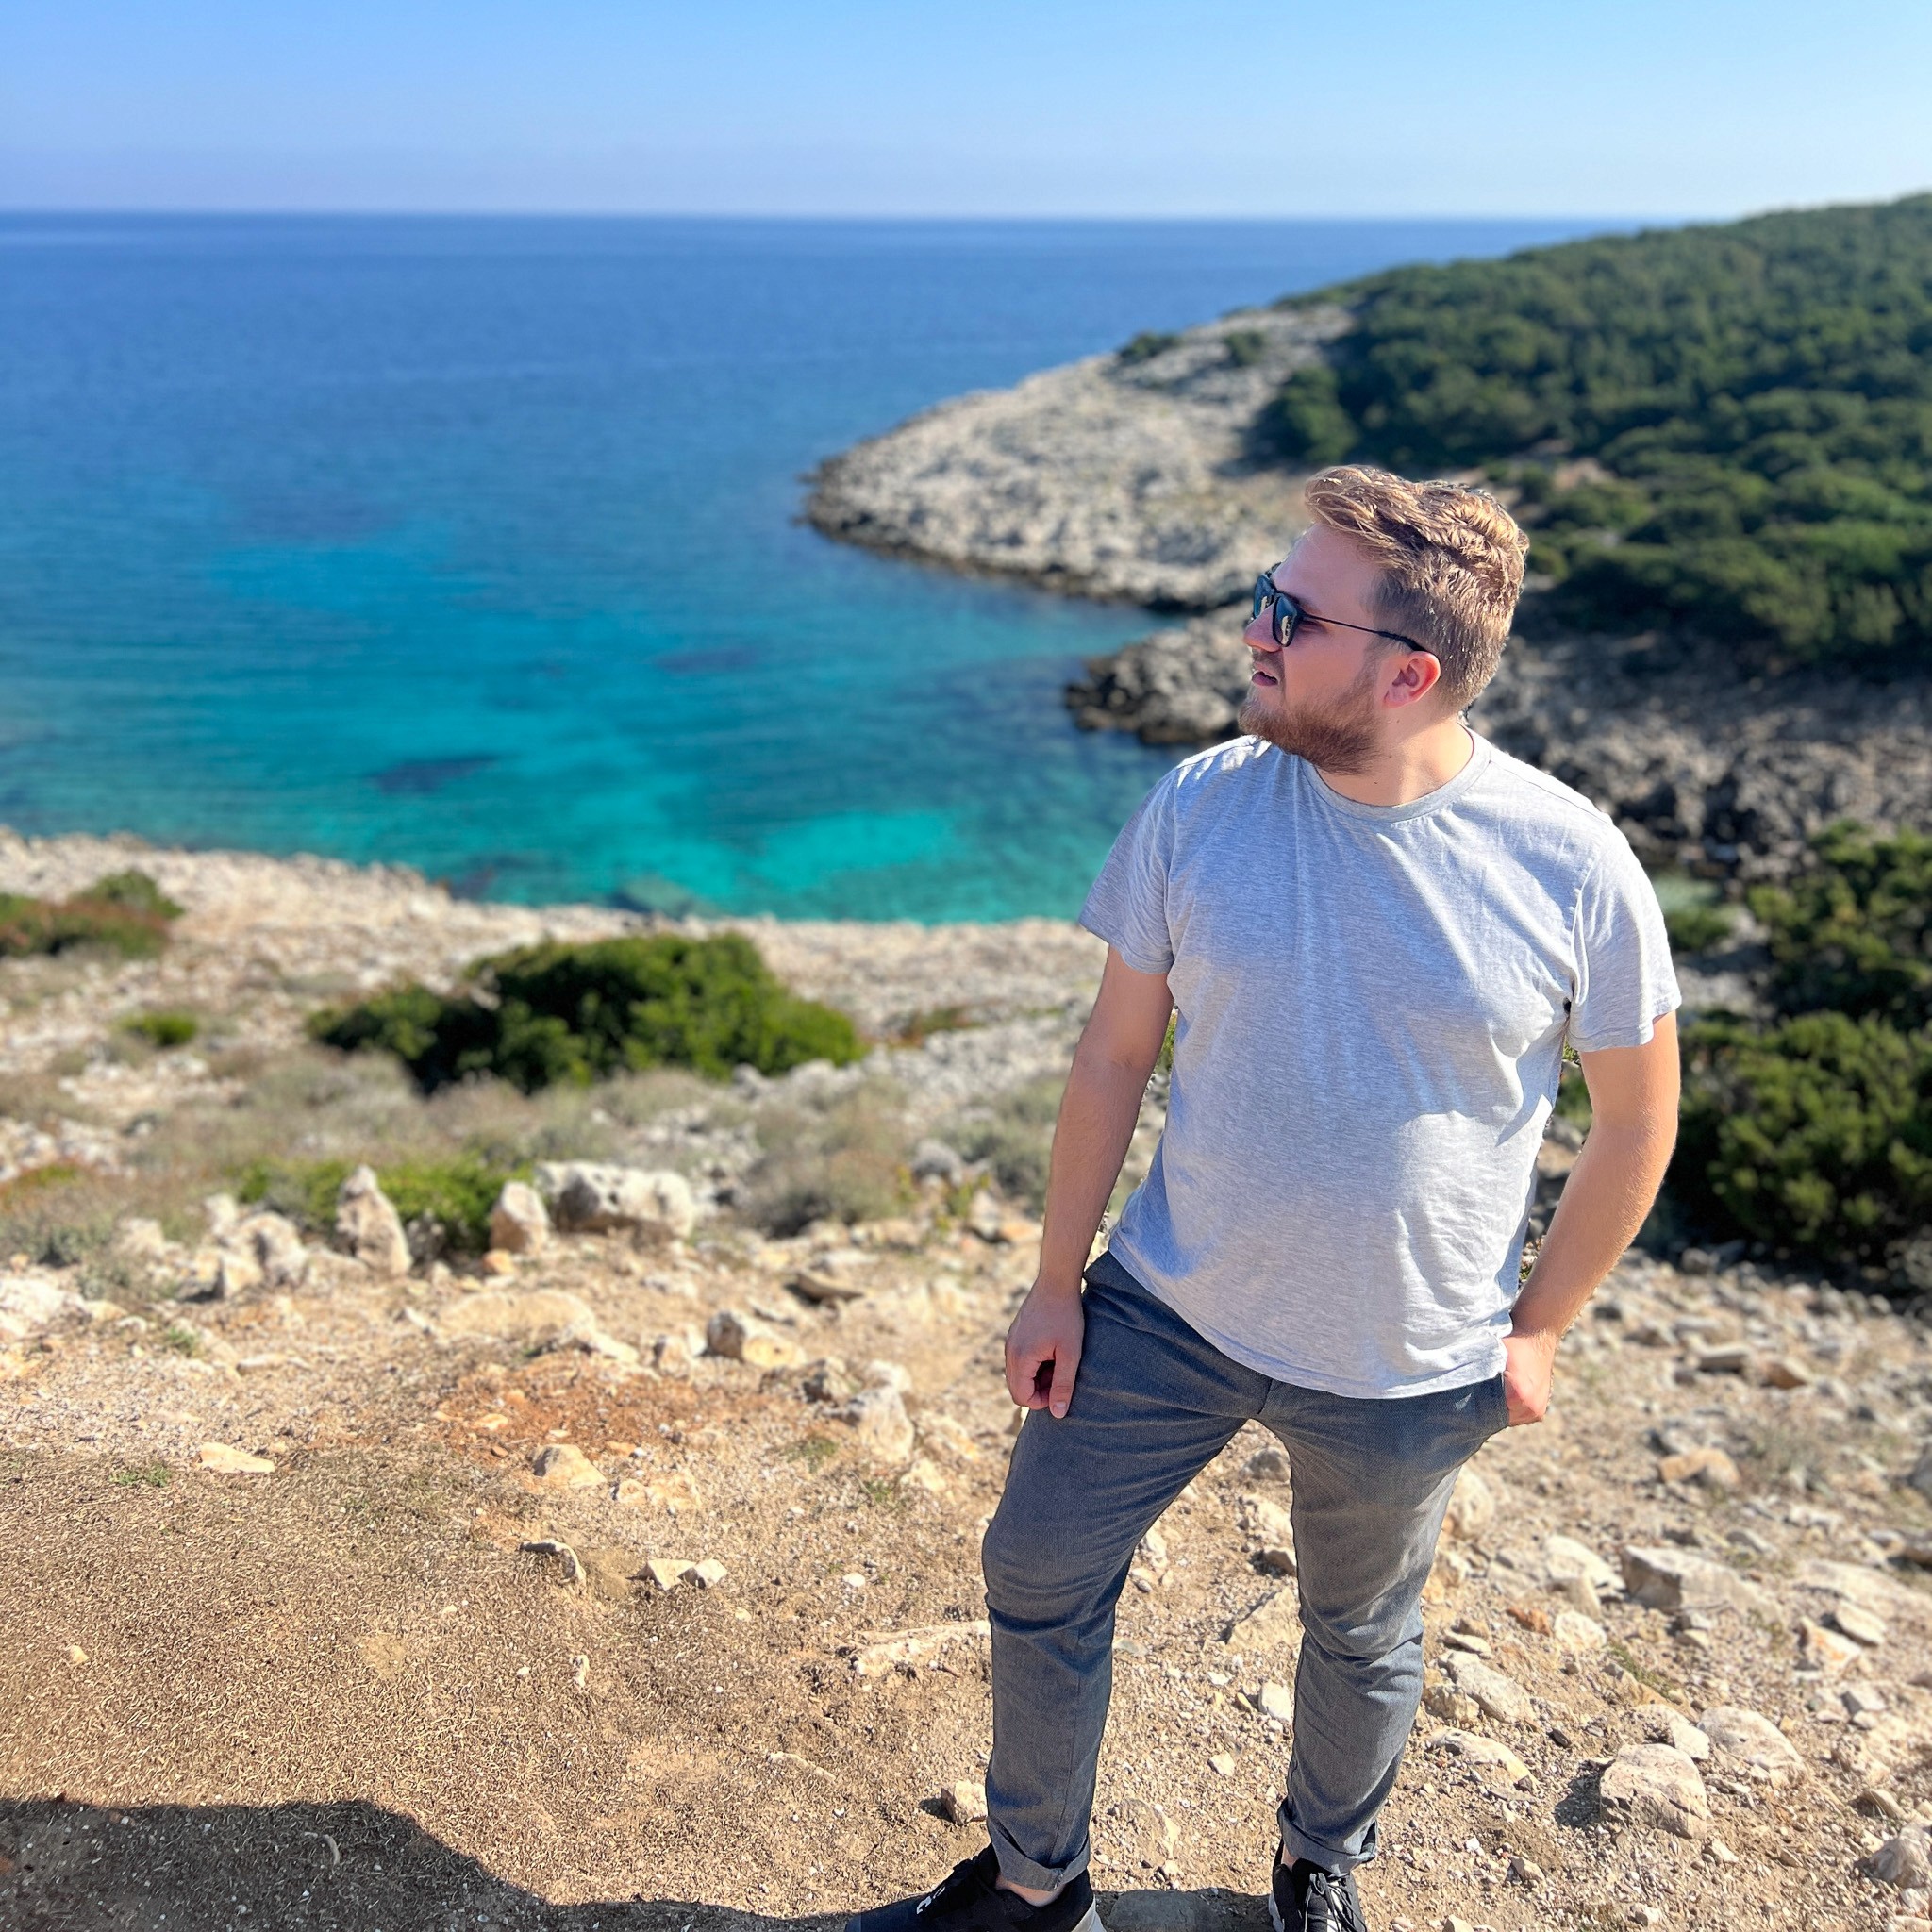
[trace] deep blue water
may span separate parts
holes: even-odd
[[[934,400],[1246,304],[1407,259],[1491,253],[1586,230],[1585,223],[786,223],[654,221],[0,217],[0,821],[30,832],[130,829],[155,841],[408,861],[466,890],[525,900],[613,896],[804,915],[958,919],[1073,910],[1117,825],[1170,758],[1071,727],[1058,691],[1080,658],[1151,628],[1145,615],[965,580],[833,546],[795,523],[802,471]]]

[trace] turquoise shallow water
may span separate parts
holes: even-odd
[[[1169,758],[1071,727],[1058,692],[1079,659],[1149,629],[1145,615],[963,580],[838,548],[795,524],[802,471],[930,402],[1165,327],[1402,259],[1492,252],[1584,230],[1580,223],[1001,224],[0,218],[0,820],[27,831],[132,829],[155,841],[403,860],[475,892],[532,901],[582,896],[805,915],[960,919],[1072,911],[1120,822]]]

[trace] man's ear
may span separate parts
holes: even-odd
[[[1442,673],[1440,661],[1433,654],[1423,651],[1404,651],[1397,658],[1384,686],[1383,704],[1391,708],[1412,705],[1424,699],[1440,685]]]

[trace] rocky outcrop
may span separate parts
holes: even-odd
[[[979,392],[947,402],[824,463],[813,477],[805,517],[827,536],[964,570],[1017,575],[1058,591],[1178,610],[1210,610],[1243,593],[1259,565],[1281,554],[1301,524],[1298,477],[1256,458],[1255,424],[1283,380],[1348,325],[1340,308],[1241,310],[1177,335],[1150,354],[1101,356],[1041,373],[1009,390]]]
[[[1932,824],[1932,696],[1924,680],[1870,681],[1841,671],[1768,674],[1719,645],[1657,635],[1608,638],[1547,632],[1532,604],[1524,635],[1512,641],[1497,676],[1471,712],[1471,722],[1500,744],[1579,789],[1616,819],[1648,866],[1748,879],[1784,875],[1800,858],[1810,836],[1837,819],[1852,817],[1885,829]],[[1130,730],[1152,744],[1208,745],[1232,735],[1250,668],[1237,614],[1218,614],[1161,631],[1088,664],[1086,677],[1068,688],[1068,704],[1083,728]]]
[[[407,1275],[411,1264],[410,1249],[397,1211],[383,1191],[374,1171],[366,1164],[357,1167],[342,1182],[337,1201],[336,1236],[342,1249],[379,1276]]]
[[[671,1241],[689,1236],[698,1215],[691,1188],[682,1174],[600,1163],[575,1161],[540,1163],[536,1173],[537,1191],[558,1229],[578,1232],[627,1229]]]
[[[1283,378],[1348,327],[1345,310],[1329,308],[1244,310],[1147,345],[1152,353],[1104,356],[1043,372],[1012,388],[951,400],[826,462],[814,476],[806,517],[826,535],[960,569],[1019,575],[1051,589],[1204,615],[1091,661],[1067,701],[1083,728],[1131,730],[1151,745],[1204,746],[1232,734],[1249,672],[1234,610],[1257,570],[1285,550],[1301,525],[1298,477],[1269,462],[1259,443],[1264,408]],[[1757,654],[1656,634],[1619,638],[1551,636],[1532,596],[1520,638],[1474,720],[1506,747],[1574,785],[1617,818],[1647,864],[1751,880],[1788,873],[1812,833],[1841,817],[1884,827],[1932,823],[1932,712],[1924,677],[1880,686],[1846,673],[1771,675]]]

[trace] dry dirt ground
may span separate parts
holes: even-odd
[[[977,1552],[1012,1440],[999,1338],[1035,1263],[1034,1228],[1012,1208],[966,1219],[932,1187],[903,1215],[774,1240],[715,1214],[682,1242],[574,1236],[531,1257],[382,1278],[320,1251],[299,1279],[195,1301],[184,1249],[154,1254],[108,1298],[77,1269],[0,1261],[0,1542],[8,1557],[0,1610],[0,1927],[51,1928],[730,1928],[813,1924],[928,1883],[984,1842],[981,1825],[950,1822],[939,1794],[983,1774],[990,1705]],[[1466,1479],[1426,1605],[1430,1694],[1362,1890],[1375,1926],[1923,1926],[1931,1877],[1916,1820],[1932,1807],[1932,1512],[1912,1482],[1932,1403],[1932,1354],[1921,1326],[1860,1296],[1686,1257],[1695,1274],[1632,1256],[1566,1346],[1552,1420],[1493,1441]],[[1121,1605],[1114,1706],[1097,1802],[1095,1878],[1112,1932],[1262,1927],[1273,1809],[1292,1729],[1293,1584],[1277,1514],[1291,1491],[1253,1430],[1191,1484],[1143,1549]],[[11,1042],[38,1095],[89,1080],[68,1008],[43,1064]],[[1664,1763],[1668,1800],[1615,1795],[1672,1728],[1692,1757]],[[704,1352],[713,1314],[743,1315],[755,1362]],[[588,1340],[536,1295],[577,1295],[596,1317]],[[890,1401],[849,1405],[864,1388],[902,1387],[909,1441]],[[218,1474],[224,1449],[273,1467]]]

